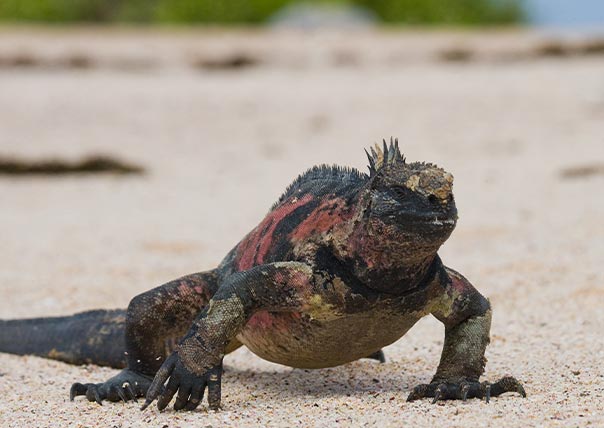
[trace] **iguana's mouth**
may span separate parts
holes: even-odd
[[[426,214],[408,213],[402,217],[399,217],[399,221],[403,224],[407,224],[412,230],[423,231],[420,233],[435,233],[439,235],[443,233],[450,233],[455,228],[457,221],[457,212],[445,213],[432,213]]]
[[[438,226],[445,225],[455,225],[456,221],[456,219],[449,218],[445,218],[439,219],[438,217],[434,217],[434,219],[428,223]]]
[[[449,232],[453,230],[456,225],[458,217],[456,208],[453,206],[447,210],[439,211],[399,211],[383,217],[387,221],[409,230],[423,231],[429,233],[434,233]]]
[[[400,217],[406,222],[413,224],[427,224],[437,226],[452,226],[456,224],[457,219],[457,215],[456,211],[448,214],[438,213],[421,214],[415,213],[405,213]]]

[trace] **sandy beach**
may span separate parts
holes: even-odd
[[[93,153],[105,153],[143,166],[148,172],[141,176],[0,177],[0,319],[62,315],[95,308],[126,307],[132,296],[184,274],[212,268],[262,217],[296,175],[321,162],[366,169],[365,147],[394,135],[408,159],[435,162],[455,175],[454,190],[460,217],[457,229],[439,253],[444,263],[463,273],[492,303],[494,317],[484,379],[493,380],[510,373],[523,381],[529,397],[522,399],[512,393],[485,402],[404,402],[412,386],[430,381],[440,358],[444,327],[431,316],[420,321],[405,337],[385,349],[387,363],[363,360],[336,368],[312,371],[269,364],[243,348],[225,358],[222,411],[159,412],[153,407],[142,413],[136,403],[95,405],[82,398],[70,403],[68,392],[73,381],[102,382],[117,371],[93,366],[78,367],[39,358],[0,354],[0,427],[105,427],[340,426],[561,427],[604,426],[604,222],[604,56],[576,51],[555,56],[538,34],[515,32],[384,32],[334,33],[183,31],[28,30],[0,29],[0,155],[34,159],[53,156],[72,160]]]

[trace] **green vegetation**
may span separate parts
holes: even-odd
[[[107,23],[112,22],[166,23],[178,23],[255,24],[264,22],[273,14],[284,6],[295,2],[295,0],[0,0],[0,21],[11,22],[53,22],[57,23],[82,22]],[[522,18],[521,0],[313,0],[305,3],[351,4],[364,7],[372,11],[384,21],[390,23],[467,25],[501,24],[519,22]]]
[[[460,24],[464,25],[501,24],[519,22],[522,18],[522,11],[518,1],[455,0],[450,1],[440,0],[359,0],[354,3],[372,9],[384,22],[414,24]]]

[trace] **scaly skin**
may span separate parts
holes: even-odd
[[[399,339],[422,317],[431,313],[445,325],[445,342],[439,366],[431,383],[414,387],[407,400],[423,398],[446,399],[489,398],[511,390],[526,395],[519,381],[508,376],[493,384],[479,381],[485,366],[484,352],[489,340],[491,304],[461,275],[443,264],[436,253],[454,229],[458,215],[452,193],[453,176],[432,164],[405,162],[395,141],[370,151],[369,176],[352,169],[322,166],[313,168],[293,182],[265,218],[225,258],[216,269],[178,279],[134,298],[129,305],[122,333],[125,341],[127,369],[103,384],[73,384],[70,396],[85,395],[96,402],[134,399],[146,394],[145,408],[157,399],[158,409],[163,410],[175,396],[174,409],[194,410],[201,402],[206,389],[210,408],[220,407],[223,356],[242,344],[264,359],[294,367],[309,368],[331,367],[366,357],[383,360],[381,349]],[[39,355],[49,356],[46,350],[30,346]],[[72,341],[63,348],[77,349]]]

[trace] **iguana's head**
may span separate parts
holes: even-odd
[[[457,211],[452,191],[453,175],[432,164],[421,162],[407,163],[399,150],[398,141],[391,141],[388,146],[384,140],[383,149],[377,145],[368,152],[370,176],[370,207],[369,211],[370,223],[380,223],[395,240],[399,233],[404,240],[421,240],[424,245],[437,248],[448,238],[456,225]]]

